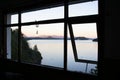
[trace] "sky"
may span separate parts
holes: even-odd
[[[63,36],[64,28],[64,23],[55,23],[51,24],[46,24],[38,25],[38,27],[35,26],[37,25],[23,26],[22,29],[22,33],[26,36],[57,36],[55,35],[59,36]],[[64,7],[62,6],[60,7],[51,8],[47,9],[34,11],[30,12],[22,13],[22,20],[23,24],[25,22],[38,21],[54,19],[64,18]],[[87,15],[91,15],[98,14],[98,1],[92,1],[90,2],[82,3],[72,4],[74,5],[69,5],[69,17],[82,16]],[[97,36],[96,27],[96,23],[88,23],[86,24],[76,24],[72,25],[74,33],[74,35],[78,37],[79,36],[83,36],[91,38],[96,38]],[[18,15],[16,14],[14,15],[12,15],[11,19],[11,23],[18,23]]]

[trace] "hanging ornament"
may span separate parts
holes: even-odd
[[[39,24],[36,24],[36,29],[37,27],[36,34],[38,34],[38,30]],[[37,22],[36,20],[35,22]]]
[[[37,29],[36,34],[38,34],[38,30]]]

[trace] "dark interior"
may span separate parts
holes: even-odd
[[[50,80],[59,80],[57,79],[64,80],[99,80],[97,79],[103,80],[107,80],[111,78],[116,79],[114,80],[119,80],[119,76],[120,68],[119,63],[120,65],[120,57],[119,42],[120,40],[119,36],[120,32],[118,28],[119,28],[119,17],[120,19],[119,12],[120,14],[119,9],[120,6],[118,1],[116,0],[98,0],[99,8],[99,13],[97,18],[98,24],[98,44],[99,48],[98,55],[98,74],[97,76],[88,74],[74,72],[68,71],[63,70],[48,66],[39,66],[17,62],[6,59],[2,53],[6,53],[5,52],[1,52],[5,49],[4,45],[5,41],[4,42],[5,30],[4,32],[5,26],[4,17],[6,14],[20,12],[18,11],[22,12],[39,9],[43,9],[55,6],[64,5],[64,0],[3,0],[1,1],[0,2],[0,50],[1,48],[0,57],[0,80]],[[69,4],[71,4],[80,2],[95,1],[93,0],[69,0]],[[84,21],[88,18],[83,18],[86,19],[82,21]],[[73,19],[75,18],[70,18]],[[94,22],[94,17],[93,20]]]

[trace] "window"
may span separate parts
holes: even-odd
[[[76,3],[72,3],[68,5],[66,4],[63,6],[56,7],[40,10],[31,11],[27,12],[19,12],[16,14],[9,15],[7,21],[8,19],[7,28],[7,58],[16,61],[23,63],[42,66],[42,65],[55,67],[70,71],[81,72],[92,74],[97,74],[97,68],[98,54],[97,27],[98,4],[98,1],[91,1],[93,2]],[[16,34],[12,33],[16,32]],[[15,45],[14,43],[16,43],[16,47]],[[17,37],[14,36],[17,35]],[[11,45],[14,44],[13,46]]]
[[[96,39],[97,39],[97,34],[96,23],[86,23],[82,24],[72,24],[72,28],[74,37],[74,42],[71,43],[74,44],[75,42],[76,48],[76,54],[73,50],[72,52],[72,48],[71,50],[72,46],[70,43],[72,42],[69,39],[68,42],[68,70],[72,71],[83,72],[87,73],[91,73],[91,70],[95,68],[98,65],[96,64],[98,60],[97,61],[98,51],[98,47],[97,47],[98,45],[96,41],[93,40]],[[67,35],[70,36],[70,35],[71,34]]]
[[[12,59],[14,61],[18,61],[18,42],[19,44],[18,39],[18,30],[17,32],[18,28],[19,27],[8,27],[7,30],[7,57],[8,59]]]
[[[44,24],[38,25],[38,27],[35,26],[37,25],[23,26],[22,25],[21,31],[24,35],[24,36],[26,39],[30,47],[33,48],[36,46],[37,46],[38,50],[40,53],[42,57],[42,60],[40,61],[41,63],[39,64],[46,65],[57,67],[63,68],[63,44],[64,36],[63,38],[64,28],[64,24],[62,23],[55,23],[53,24]],[[25,63],[29,63],[28,61]],[[23,43],[22,45],[24,45]],[[28,54],[27,56],[29,56]]]
[[[97,0],[95,1],[86,2],[82,3],[78,3],[69,5],[69,17],[81,16],[94,15],[98,14],[98,1]]]
[[[26,22],[39,21],[48,20],[55,19],[64,18],[64,7],[62,6],[58,7],[52,8],[47,9],[34,11],[30,12],[23,13],[22,16],[22,22]],[[31,15],[32,15],[32,16],[31,17]],[[33,15],[34,15],[34,16],[33,17]]]
[[[19,23],[18,22],[18,14],[13,14],[15,15],[11,15],[11,24]]]

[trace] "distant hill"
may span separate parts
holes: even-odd
[[[64,39],[64,37],[59,37],[55,36],[57,37],[52,36],[48,36],[46,37],[25,37],[26,40],[31,40],[35,39],[33,40],[38,39],[43,39],[54,40],[52,39],[57,40]],[[73,39],[78,40],[90,40],[92,38],[82,37],[76,37]],[[71,38],[68,38],[69,41]]]
[[[99,40],[96,38],[91,41],[97,42]]]
[[[91,38],[83,37],[75,37],[75,40],[89,40]]]
[[[31,40],[35,39],[33,40],[38,39],[50,39],[48,40],[55,39],[64,39],[62,38],[49,36],[47,37],[25,37],[26,40]]]

